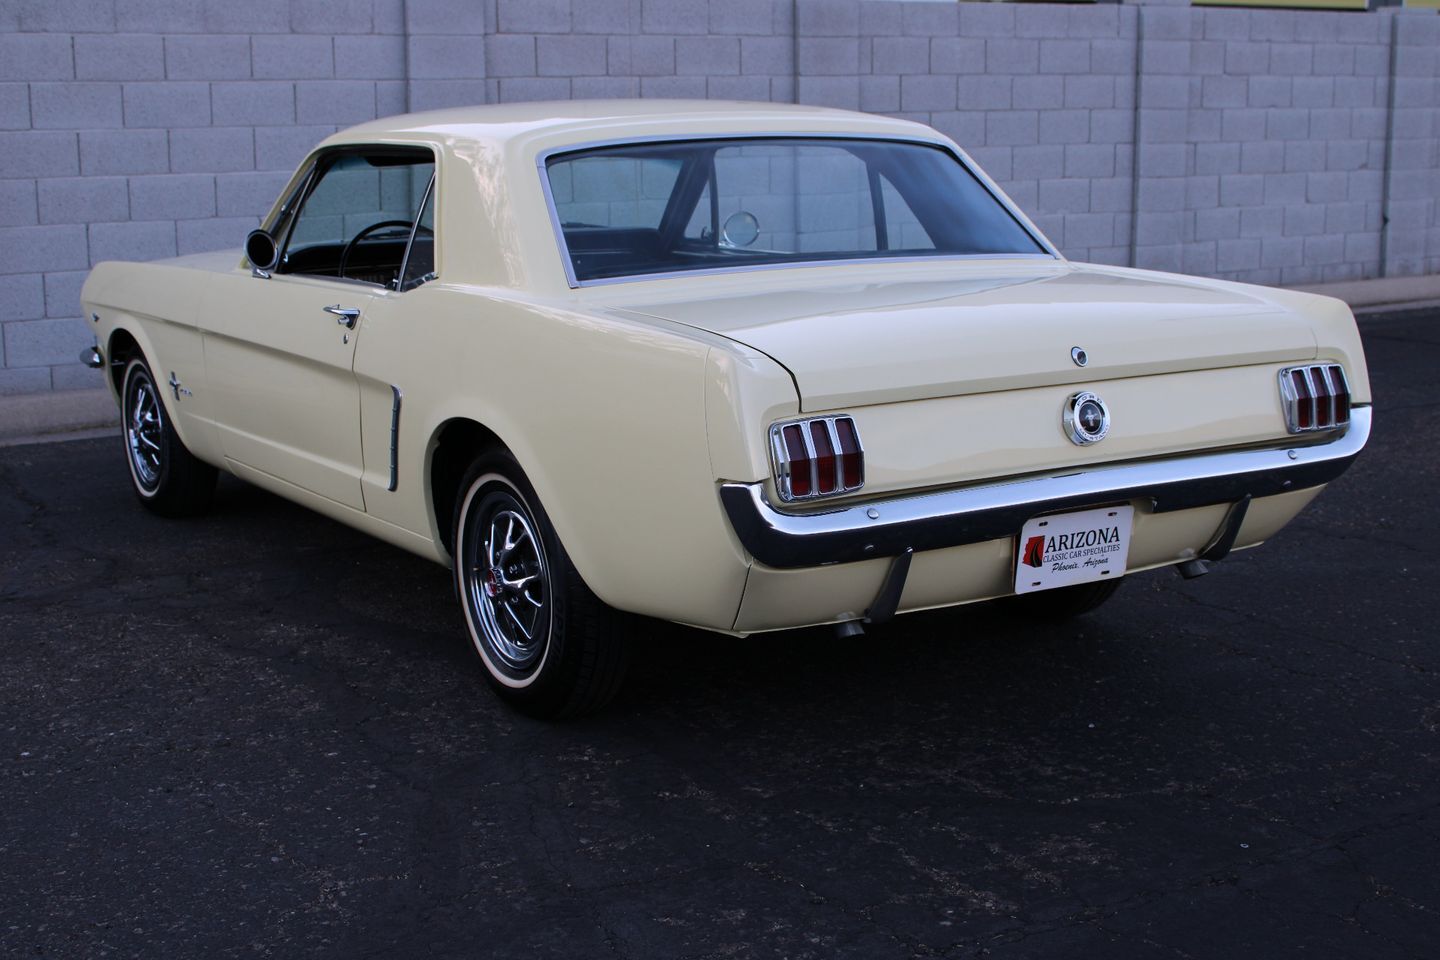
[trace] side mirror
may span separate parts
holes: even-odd
[[[245,254],[252,266],[252,271],[268,277],[268,272],[276,266],[279,256],[279,250],[274,238],[262,229],[255,229],[247,235],[245,246]]]

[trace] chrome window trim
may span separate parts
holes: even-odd
[[[718,491],[725,511],[744,549],[761,564],[784,569],[895,557],[907,550],[938,549],[1016,536],[1027,520],[1038,515],[1129,500],[1147,501],[1155,513],[1168,512],[1298,491],[1325,484],[1342,474],[1365,446],[1371,431],[1372,409],[1368,406],[1355,407],[1347,429],[1320,442],[1202,452],[1156,460],[1129,461],[1000,479],[952,489],[797,511],[771,504],[765,483],[721,482]]]
[[[437,164],[422,196],[412,225],[412,229],[394,286],[395,292],[400,293],[407,292],[404,284],[414,244],[423,214],[435,188],[439,168]],[[435,217],[435,225],[432,229],[432,242],[438,238],[438,217]],[[433,279],[438,277],[438,270],[432,270],[427,276]],[[438,242],[434,245],[438,250]]]
[[[1040,259],[1063,261],[1064,257],[1017,206],[1001,193],[992,179],[946,142],[921,136],[903,137],[894,134],[825,132],[824,133],[784,132],[741,132],[681,135],[655,135],[590,141],[549,148],[536,154],[537,171],[567,283],[571,289],[679,277],[704,276],[776,269],[802,268],[840,264],[875,263],[924,263],[966,260]],[[658,143],[684,143],[717,140],[867,140],[926,146],[941,149],[952,157],[1011,217],[1045,253],[919,255],[910,257],[825,259],[659,272],[581,281],[577,280],[548,177],[547,164],[553,156],[605,148]]]

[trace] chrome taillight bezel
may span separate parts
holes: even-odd
[[[1343,366],[1337,363],[1322,363],[1286,367],[1279,371],[1278,380],[1281,399],[1288,433],[1300,434],[1336,430],[1349,424],[1351,403],[1350,390]]]
[[[771,424],[769,435],[772,470],[776,491],[781,501],[788,503],[829,498],[859,491],[864,485],[864,448],[859,429],[853,417],[848,415],[838,415],[792,419]],[[796,494],[792,486],[794,461],[791,457],[783,435],[786,428],[797,426],[806,449],[806,461],[809,465],[809,492]],[[835,460],[835,489],[821,492],[820,487],[819,462],[811,430],[813,424],[821,424],[828,435]],[[838,423],[847,422],[854,438],[858,463],[859,483],[846,484]]]

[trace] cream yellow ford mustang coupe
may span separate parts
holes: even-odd
[[[82,296],[98,337],[85,362],[105,369],[123,415],[124,452],[138,499],[166,516],[204,511],[220,469],[451,568],[471,640],[496,691],[534,716],[573,716],[602,706],[620,685],[636,614],[736,635],[825,623],[852,634],[895,614],[1010,595],[1037,616],[1076,615],[1106,600],[1126,574],[1168,564],[1193,577],[1233,549],[1260,544],[1292,518],[1365,446],[1371,422],[1367,371],[1352,313],[1337,300],[1228,282],[1069,262],[953,142],[919,123],[832,110],[768,104],[620,101],[478,107],[395,117],[354,127],[323,141],[300,167],[244,250],[95,267]]]

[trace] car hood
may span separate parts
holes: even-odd
[[[686,284],[687,295],[624,301],[623,310],[695,327],[738,341],[771,356],[793,374],[805,412],[928,398],[1311,358],[1316,354],[1316,340],[1307,322],[1267,296],[1264,288],[1152,272],[1047,261],[983,261],[947,265],[868,267],[840,281],[821,268],[753,274],[742,284],[733,274],[723,286],[694,297],[698,285]],[[1084,368],[1071,359],[1075,346],[1085,351]]]

